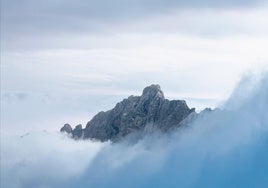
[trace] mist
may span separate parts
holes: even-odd
[[[83,141],[74,141],[64,134],[47,132],[35,132],[20,136],[7,136],[1,137],[1,187],[80,187],[263,187],[268,184],[267,176],[268,172],[268,112],[267,108],[268,100],[268,72],[257,74],[248,74],[243,77],[234,90],[228,100],[217,109],[210,113],[205,113],[187,127],[182,128],[171,134],[156,133],[152,135],[148,135],[143,139],[133,143],[130,139],[117,144],[94,142],[89,140]]]

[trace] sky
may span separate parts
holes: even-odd
[[[196,107],[197,111],[209,106],[213,108],[222,104],[224,100],[228,98],[231,92],[242,76],[253,70],[258,71],[268,68],[268,18],[268,2],[264,0],[236,0],[218,1],[206,0],[202,1],[194,0],[189,1],[173,0],[130,0],[126,1],[120,0],[111,1],[107,0],[96,1],[90,0],[52,0],[1,0],[1,131],[21,134],[33,130],[57,130],[66,122],[73,124],[85,124],[93,115],[102,110],[107,110],[113,107],[117,102],[130,95],[140,95],[144,87],[151,84],[160,84],[167,98],[172,99],[184,99],[190,107]]]

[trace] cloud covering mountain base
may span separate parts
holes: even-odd
[[[249,75],[240,82],[230,98],[219,110],[204,114],[188,127],[168,135],[159,134],[149,135],[145,138],[135,143],[127,141],[119,144],[103,143],[88,141],[74,141],[63,135],[56,133],[31,133],[22,137],[14,137],[6,136],[1,138],[1,187],[123,187],[264,187],[268,185],[268,111],[267,107],[268,101],[268,76],[267,72],[260,75]]]

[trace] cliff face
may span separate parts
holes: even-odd
[[[86,126],[78,136],[75,131],[71,131],[74,138],[95,139],[102,141],[110,140],[115,141],[119,140],[127,135],[131,133],[140,132],[145,133],[149,132],[158,131],[167,132],[182,125],[188,115],[192,113],[195,114],[194,109],[189,109],[185,101],[181,100],[172,100],[170,101],[164,98],[164,94],[161,90],[159,85],[152,85],[145,88],[141,96],[131,96],[116,104],[114,108],[110,110],[105,112],[101,112],[94,116],[91,121],[88,122]]]

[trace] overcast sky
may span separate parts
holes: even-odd
[[[110,108],[119,100],[132,94],[139,95],[145,86],[155,83],[160,84],[166,96],[171,99],[186,99],[191,107],[196,107],[200,109],[206,106],[214,107],[221,103],[230,93],[243,74],[252,69],[257,70],[267,68],[268,60],[268,4],[266,0],[227,0],[223,1],[203,0],[192,0],[188,1],[176,0],[84,0],[1,0],[1,83],[3,115],[2,119],[8,128],[9,118],[15,121],[26,119],[25,111],[39,111],[43,116],[44,108],[51,109],[51,105],[59,111],[63,110],[71,112],[75,110],[93,114],[100,110],[106,110]],[[22,115],[21,119],[11,114],[15,112]]]

